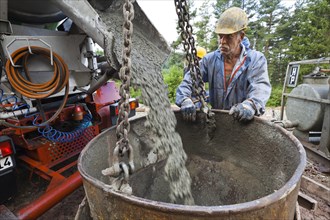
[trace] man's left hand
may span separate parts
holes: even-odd
[[[230,109],[229,114],[232,115],[237,120],[241,122],[244,122],[249,121],[253,119],[255,112],[255,108],[254,110],[253,105],[249,100],[248,102],[247,100],[243,102],[235,105]]]

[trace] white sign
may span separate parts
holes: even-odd
[[[299,72],[299,65],[295,65],[291,66],[290,70],[290,74],[288,80],[288,85],[286,86],[291,87],[295,87],[297,84]]]
[[[13,167],[13,162],[11,158],[11,156],[7,156],[9,157],[1,158],[0,161],[0,171],[6,170],[7,169],[11,167]]]

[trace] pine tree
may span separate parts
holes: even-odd
[[[278,36],[276,32],[276,28],[279,24],[282,16],[285,11],[283,6],[280,4],[281,0],[260,0],[259,4],[257,8],[258,16],[256,21],[252,22],[252,26],[254,30],[254,39],[253,44],[255,45],[255,49],[264,53],[267,59],[268,63],[268,70],[272,83],[277,81],[281,78],[278,69],[277,65],[278,57],[278,53],[276,53],[277,48],[276,41],[278,40]]]
[[[211,28],[210,21],[212,14],[211,16],[209,8],[210,6],[210,1],[208,0],[204,2],[203,2],[202,6],[198,9],[197,10],[197,14],[199,18],[200,16],[200,20],[195,22],[194,25],[195,32],[196,36],[196,44],[205,48],[209,51],[210,39],[213,28]]]
[[[293,30],[291,42],[289,49],[289,54],[291,59],[294,60],[313,59],[330,56],[330,5],[328,0],[307,0],[303,1],[299,1],[300,5],[295,11],[295,12],[291,19],[292,23],[290,26]]]
[[[242,7],[247,14],[248,18],[249,21],[247,30],[245,31],[246,33],[246,35],[249,39],[251,44],[250,47],[251,49],[255,48],[256,41],[255,38],[255,31],[256,33],[255,24],[254,26],[256,19],[257,21],[257,14],[258,16],[256,9],[257,9],[258,1],[252,0],[243,0],[243,7]]]
[[[292,34],[292,29],[289,28],[291,20],[290,19],[290,9],[288,8],[282,12],[282,16],[279,21],[277,25],[274,37],[272,40],[273,42],[272,52],[273,56],[273,66],[274,64],[273,71],[275,72],[273,75],[272,84],[275,85],[283,85],[286,68],[287,64],[290,62],[287,54]]]

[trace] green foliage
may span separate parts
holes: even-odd
[[[143,103],[143,100],[141,98],[141,89],[134,85],[131,85],[130,88],[130,96],[131,98],[135,98],[140,102],[138,103]],[[118,90],[119,91],[122,81],[118,79],[114,79],[116,87]]]
[[[178,66],[178,67],[183,69],[183,64],[184,66],[183,62],[185,59],[185,54],[182,52],[172,52],[165,63],[163,67],[163,69],[168,69],[172,66]]]
[[[95,53],[96,53],[97,56],[104,56],[104,50],[97,48]]]
[[[170,100],[171,103],[174,103],[175,101],[176,94],[176,90],[183,78],[183,68],[179,67],[180,66],[173,65],[168,69],[164,69],[163,72],[164,81],[167,86],[168,90],[168,96]]]
[[[134,86],[132,87],[131,85],[130,90],[130,95],[132,98],[136,98],[139,102],[140,103],[144,104],[143,103],[143,100],[141,98],[141,89]]]
[[[330,56],[330,47],[329,49],[330,41],[330,5],[328,0],[307,0],[298,5],[291,19],[291,25],[288,27],[294,30],[292,36],[289,53],[288,53],[292,60],[313,59]]]
[[[275,86],[277,87],[273,87],[272,90],[270,98],[267,103],[267,106],[270,107],[276,107],[281,105],[282,90],[282,86]]]
[[[52,30],[56,30],[56,29],[59,24],[60,23],[55,22],[57,23],[49,23],[45,24],[44,28],[45,26],[45,29]]]
[[[194,28],[196,28],[196,32],[195,30],[196,35],[196,39],[197,45],[203,47],[207,49],[207,51],[209,50],[208,48],[210,44],[210,39],[213,28],[212,26],[211,28],[210,22],[211,14],[209,8],[210,0],[206,0],[199,9],[197,14],[198,14],[200,18],[201,19],[194,23]]]

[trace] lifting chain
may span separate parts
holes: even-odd
[[[121,97],[118,105],[119,107],[119,111],[116,131],[117,141],[112,157],[112,167],[106,169],[102,171],[103,175],[108,175],[112,177],[116,177],[115,183],[118,190],[125,191],[130,194],[132,190],[128,184],[128,179],[130,174],[134,171],[133,152],[132,146],[130,144],[128,138],[128,133],[130,129],[130,125],[128,120],[128,116],[130,112],[129,100],[130,96],[130,83],[131,75],[130,77],[131,67],[131,57],[132,41],[133,25],[132,21],[134,17],[134,8],[133,4],[134,0],[125,0],[123,7],[124,22],[123,27],[123,33],[124,37],[123,41],[122,62],[122,66],[119,73],[119,76],[122,82],[119,93]],[[127,155],[128,164],[123,161],[124,160],[120,161],[119,157],[123,157]],[[118,177],[121,175],[123,176],[119,181]],[[120,183],[118,186],[118,181]]]
[[[201,109],[205,113],[209,114],[209,110],[205,100],[206,100],[204,85],[202,78],[202,74],[201,74],[199,66],[199,62],[196,55],[197,51],[195,47],[195,41],[192,35],[193,31],[192,27],[189,23],[189,18],[190,20],[188,5],[186,0],[174,0],[176,9],[176,12],[178,16],[178,24],[181,30],[181,35],[183,47],[186,53],[186,57],[188,64],[188,68],[189,68],[192,81],[192,95],[196,97],[198,101],[200,101],[202,105]]]
[[[186,57],[188,64],[188,69],[189,67],[192,83],[192,96],[196,96],[197,100],[201,102],[203,110],[206,105],[205,96],[204,83],[202,79],[202,75],[199,68],[199,63],[196,55],[197,51],[195,47],[195,40],[192,34],[193,30],[191,25],[189,23],[189,18],[190,20],[188,5],[186,0],[174,0],[176,12],[178,16],[178,24],[181,30],[181,36],[183,48],[186,53]]]

